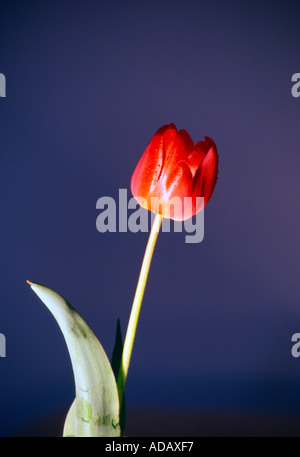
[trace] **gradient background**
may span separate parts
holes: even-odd
[[[0,98],[1,182],[1,283],[0,332],[6,335],[7,357],[0,359],[0,435],[60,434],[63,417],[74,397],[73,375],[65,343],[54,318],[26,284],[26,278],[49,286],[68,299],[94,330],[110,358],[118,316],[125,332],[147,237],[146,233],[99,233],[96,229],[96,200],[103,195],[118,198],[118,188],[130,188],[131,173],[155,131],[162,125],[171,122],[188,130],[195,142],[210,135],[218,146],[220,161],[219,180],[212,198],[205,210],[205,238],[201,244],[185,244],[184,233],[160,233],[155,251],[137,333],[127,385],[127,399],[130,428],[128,434],[188,434],[196,436],[214,434],[300,434],[300,360],[291,357],[292,335],[300,330],[300,249],[299,245],[300,99],[291,97],[292,75],[300,70],[299,1],[130,1],[2,1],[0,15],[0,70],[7,79],[7,98]],[[33,425],[49,420],[43,432]]]

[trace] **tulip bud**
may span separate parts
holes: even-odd
[[[132,176],[131,183],[131,192],[141,206],[155,213],[174,220],[186,220],[200,211],[208,202],[216,185],[218,170],[218,155],[215,143],[208,137],[194,145],[190,135],[184,130],[178,130],[173,123],[162,127],[156,132],[138,163]]]

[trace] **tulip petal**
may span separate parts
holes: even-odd
[[[199,169],[194,178],[194,186],[201,190],[199,196],[204,197],[204,204],[207,204],[213,192],[214,188],[216,184],[218,172],[218,155],[217,150],[215,144],[209,137],[204,137],[207,142],[207,146],[208,150]]]
[[[191,216],[187,216],[188,212],[188,208],[185,208],[183,196],[187,197],[191,195],[192,179],[192,175],[190,169],[184,161],[181,161],[172,169],[166,177],[165,186],[163,196],[165,201],[165,205],[166,209],[169,205],[169,212],[167,216],[175,220],[183,220]],[[182,215],[185,214],[185,217]]]
[[[76,388],[76,397],[70,409],[66,419],[63,435],[81,437],[96,436],[101,437],[120,436],[119,415],[119,403],[118,392],[114,374],[104,350],[92,331],[72,306],[56,292],[44,286],[27,281],[32,289],[46,305],[56,320],[65,338],[72,364]]]
[[[134,196],[140,196],[147,195],[152,192],[153,192],[159,179],[167,155],[172,147],[177,131],[176,127],[172,124],[161,127],[157,132],[156,132],[139,161],[132,176],[131,183],[131,191]]]
[[[177,166],[180,161],[185,161],[194,148],[193,142],[189,134],[184,130],[180,130],[176,135],[172,143],[171,142],[167,143],[167,139],[165,139],[165,143],[164,147],[165,153],[165,159],[160,177],[161,182],[171,173],[172,173]]]
[[[205,156],[205,154],[203,150],[199,148],[200,149],[195,148],[189,155],[186,160],[186,164],[187,163],[189,167],[193,177],[194,177]]]
[[[193,152],[194,146],[193,142],[189,134],[184,130],[180,130],[175,137],[173,142],[168,144],[165,148],[166,154],[163,168],[158,181],[157,180],[155,191],[150,195],[164,199],[167,203],[168,198],[183,198],[183,195],[186,195],[187,188],[191,187],[192,179],[191,169],[188,167],[186,162],[189,155]],[[172,216],[166,216],[173,218]]]

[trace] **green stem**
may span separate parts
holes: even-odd
[[[143,298],[151,262],[155,245],[162,221],[163,217],[157,214],[154,220],[149,237],[141,268],[138,282],[133,302],[123,349],[121,369],[120,369],[117,382],[119,391],[120,403],[122,403],[123,395],[129,367],[131,355],[135,337],[139,315]]]

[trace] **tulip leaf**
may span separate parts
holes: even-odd
[[[76,395],[67,416],[62,436],[89,437],[115,437],[120,436],[119,414],[119,397],[115,377],[109,361],[102,346],[90,328],[77,312],[64,298],[54,291],[39,284],[28,282],[32,289],[45,304],[56,320],[64,336],[71,360],[75,382],[75,389]]]
[[[123,349],[123,343],[121,329],[120,321],[118,318],[116,330],[115,341],[111,361],[111,365],[115,376],[116,382],[118,379],[119,372],[121,369]],[[118,387],[120,407],[120,420],[121,434],[123,437],[125,432],[126,418],[126,411],[125,396],[123,387],[124,383],[122,381],[122,387]]]

